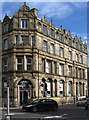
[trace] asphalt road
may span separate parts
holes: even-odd
[[[19,120],[17,119],[21,118],[21,120],[23,120],[24,117],[24,120],[27,118],[31,118],[28,120],[31,120],[33,118],[36,120],[37,118],[41,118],[44,119],[42,118],[49,119],[55,118],[55,119],[56,120],[57,117],[57,119],[61,119],[62,120],[62,119],[73,120],[89,120],[89,110],[85,110],[85,108],[84,107],[70,106],[59,106],[59,109],[56,111],[47,111],[32,113],[34,112],[28,112],[20,110],[15,110],[11,111],[12,116],[10,117],[14,120]],[[3,111],[3,118],[5,118],[5,115],[6,111]]]

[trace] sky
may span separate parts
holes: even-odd
[[[38,16],[41,20],[45,14],[48,21],[49,22],[50,22],[52,18],[54,24],[56,28],[60,28],[61,24],[63,28],[63,29],[67,29],[68,32],[70,30],[71,33],[74,38],[77,33],[78,38],[82,37],[83,44],[86,40],[87,43],[87,2],[26,2],[26,3],[30,8],[30,9],[34,8],[38,9]],[[13,16],[19,9],[24,3],[22,2],[2,2],[2,20],[7,12],[7,14],[9,17],[13,17]]]

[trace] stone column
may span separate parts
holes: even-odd
[[[76,82],[74,81],[72,85],[72,95],[75,96],[76,96]]]
[[[64,83],[64,96],[67,97],[68,96],[68,92],[67,88],[68,86],[68,82],[66,80]]]
[[[21,38],[21,34],[19,34],[18,37],[18,43],[19,45],[22,41]]]
[[[18,84],[18,106],[20,106],[20,86]]]
[[[18,70],[17,69],[17,59],[15,53],[14,55],[14,71]]]
[[[24,56],[24,63],[23,70],[27,70],[26,58],[25,54]]]

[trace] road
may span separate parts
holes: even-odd
[[[12,117],[10,117],[14,119],[12,120],[19,120],[16,118],[26,118],[24,119],[29,118],[31,118],[29,120],[33,118],[36,120],[36,118],[43,118],[48,119],[55,118],[59,118],[64,119],[62,118],[69,120],[89,120],[89,110],[85,110],[85,108],[84,107],[70,106],[59,106],[58,110],[56,111],[46,111],[34,113],[30,112],[23,111],[21,110],[17,110],[11,111]],[[6,112],[7,111],[3,111],[3,118],[4,116]]]

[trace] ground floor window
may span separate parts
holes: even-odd
[[[72,86],[72,82],[70,80],[68,83],[68,95],[71,96]]]
[[[60,81],[60,97],[63,97],[63,92],[64,86],[63,83],[64,85],[63,81]]]

